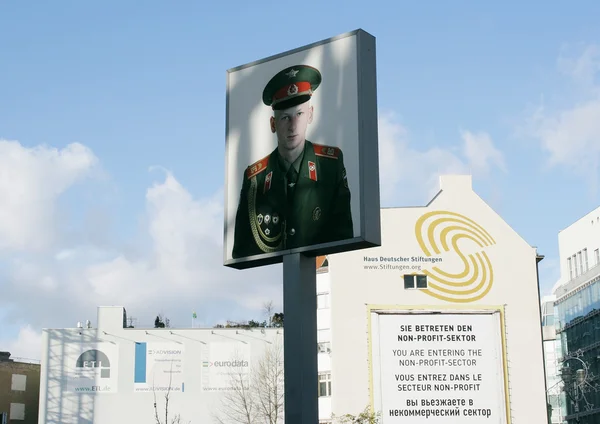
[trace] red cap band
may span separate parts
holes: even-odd
[[[298,82],[286,86],[282,88],[275,93],[273,97],[273,102],[299,93],[307,92],[311,90],[311,86],[310,82]]]

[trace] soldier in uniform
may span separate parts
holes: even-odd
[[[313,118],[313,107],[310,101],[314,92],[320,85],[322,77],[318,70],[310,66],[298,65],[281,70],[268,83],[263,90],[262,101],[273,109],[273,115],[270,119],[271,131],[277,135],[278,144],[271,154],[248,166],[244,174],[239,204],[236,215],[233,252],[233,258],[238,258],[353,238],[353,226],[350,201],[351,197],[348,185],[342,150],[336,147],[314,144],[305,138],[306,130]]]

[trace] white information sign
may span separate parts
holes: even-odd
[[[177,392],[185,392],[183,367],[184,363],[184,344],[172,343],[151,342],[153,343],[136,343],[136,349],[134,379],[134,392],[147,392],[151,391],[162,392],[168,391]]]
[[[231,390],[238,387],[242,384],[246,385],[250,374],[251,353],[249,345],[241,343],[221,342],[210,343],[203,351],[202,366],[202,387],[203,391],[218,391]]]
[[[413,313],[373,314],[373,365],[376,406],[380,410],[383,424],[400,423],[456,424],[473,423],[506,424],[506,413],[500,320],[500,313],[476,313],[455,313],[417,314]]]

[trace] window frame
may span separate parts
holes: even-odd
[[[426,274],[403,274],[404,290],[423,290],[428,289],[428,280]],[[422,282],[424,279],[425,283],[423,287],[423,285],[419,286],[419,278]],[[412,279],[412,284],[407,284],[407,278]]]
[[[324,372],[318,372],[318,398],[325,397],[331,397],[332,391],[331,382],[332,384],[331,371]],[[322,385],[324,385],[326,394],[322,394]]]
[[[572,257],[568,257],[567,260],[569,272],[569,280],[572,280],[573,278],[573,264]]]
[[[13,373],[11,377],[11,391],[22,392],[26,392],[27,382],[27,375],[23,374]]]

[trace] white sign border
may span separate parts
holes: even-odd
[[[510,397],[508,367],[508,359],[506,345],[505,307],[500,305],[496,306],[486,305],[473,305],[469,306],[453,305],[444,306],[440,305],[367,305],[367,311],[368,339],[367,343],[368,355],[368,364],[370,407],[372,412],[377,412],[379,408],[375,406],[381,404],[381,400],[374,388],[381,383],[378,372],[374,365],[374,359],[380,355],[378,344],[372,342],[379,339],[379,329],[375,319],[379,315],[389,314],[393,315],[436,314],[473,314],[477,315],[486,314],[499,314],[499,331],[501,338],[501,354],[504,385],[503,396],[505,405],[504,413],[507,424],[511,424],[512,420],[510,404]]]

